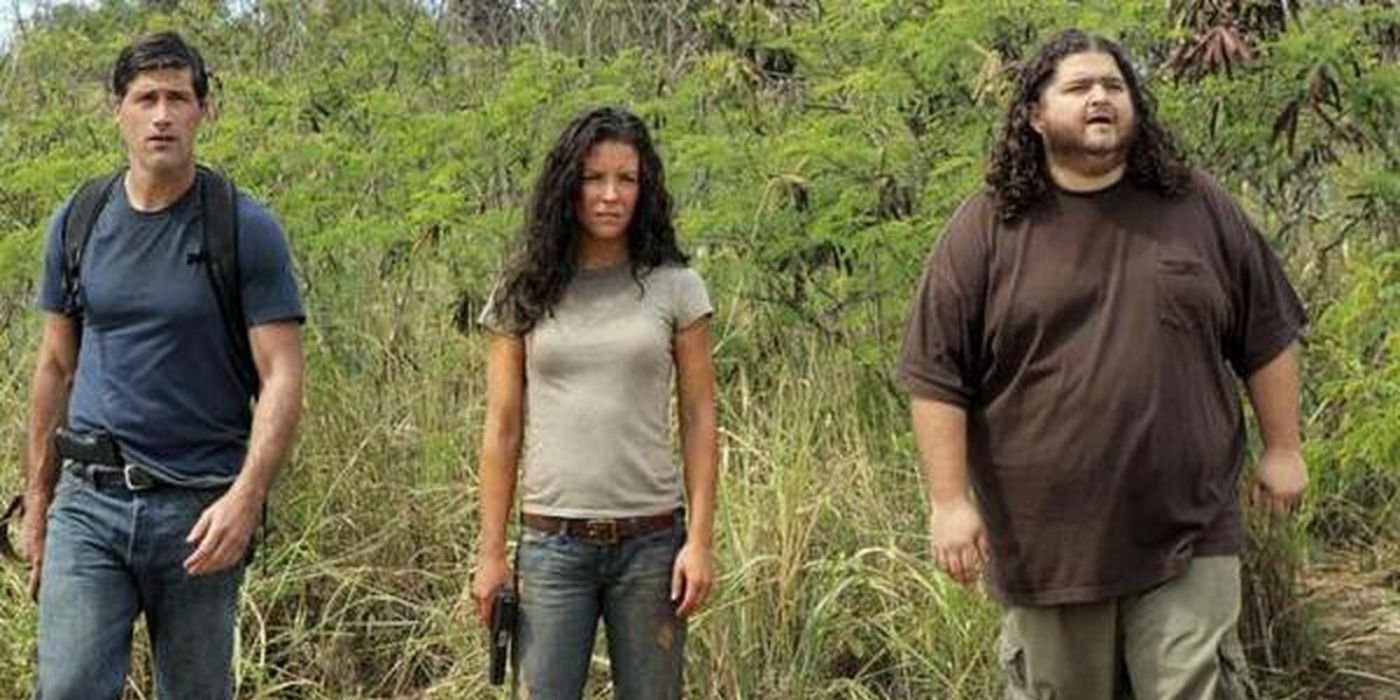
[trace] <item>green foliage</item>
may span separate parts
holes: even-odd
[[[922,500],[902,403],[887,379],[920,263],[951,212],[978,186],[1015,65],[1049,34],[1071,24],[1123,38],[1147,74],[1162,113],[1197,162],[1230,185],[1286,256],[1315,319],[1306,354],[1306,449],[1315,484],[1303,522],[1319,546],[1369,544],[1399,535],[1400,269],[1393,223],[1400,211],[1396,114],[1400,77],[1379,4],[1306,3],[1283,32],[1255,37],[1252,62],[1193,80],[1175,77],[1166,59],[1188,33],[1169,3],[843,0],[819,3],[655,0],[670,19],[654,22],[619,3],[504,3],[500,36],[450,16],[455,3],[375,2],[172,2],[167,13],[122,0],[97,5],[56,7],[16,38],[0,60],[0,367],[3,484],[13,484],[38,318],[28,311],[48,216],[82,180],[122,163],[102,84],[119,47],[138,32],[176,27],[202,47],[217,75],[216,118],[203,129],[199,153],[272,208],[291,238],[309,309],[310,392],[303,441],[273,504],[273,536],[244,599],[241,694],[248,697],[475,696],[483,692],[481,635],[456,603],[470,573],[475,485],[471,469],[483,390],[481,337],[461,337],[485,299],[544,154],[561,126],[582,107],[608,101],[631,106],[653,126],[668,169],[682,239],[718,302],[714,333],[726,451],[717,538],[724,579],[716,601],[693,624],[691,690],[699,697],[995,697],[994,606],[937,576],[924,555]],[[0,573],[0,697],[27,694],[34,622],[17,570]],[[1297,543],[1285,537],[1284,554],[1253,558],[1264,621],[1292,602]],[[1256,660],[1292,670],[1314,642],[1254,636]]]

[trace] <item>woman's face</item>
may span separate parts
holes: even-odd
[[[576,215],[586,236],[600,242],[624,240],[637,201],[640,186],[639,155],[632,145],[617,141],[603,141],[594,145],[586,155],[583,164],[582,185],[576,207]]]

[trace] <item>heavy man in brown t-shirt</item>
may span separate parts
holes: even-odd
[[[1298,502],[1307,480],[1299,446],[1296,341],[1307,319],[1275,256],[1233,199],[1207,176],[1186,166],[1120,46],[1073,30],[1058,35],[1025,64],[987,179],[990,185],[959,208],[927,261],[899,361],[898,380],[912,396],[912,419],[931,501],[930,544],[939,568],[964,584],[975,580],[985,564],[991,590],[1007,609],[1001,643],[1009,697],[1085,700],[1246,698],[1249,688],[1235,630],[1240,603],[1241,508],[1236,487],[1244,454],[1243,414],[1236,377],[1244,380],[1266,448],[1253,474],[1257,502],[1283,514]]]

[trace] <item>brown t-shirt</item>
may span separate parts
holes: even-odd
[[[1244,448],[1243,414],[1235,376],[1247,377],[1293,343],[1307,319],[1275,255],[1236,203],[1217,183],[1197,172],[1186,195],[1169,199],[1123,182],[1091,195],[1056,192],[1010,225],[999,221],[991,191],[978,192],[956,212],[926,263],[897,367],[897,380],[911,394],[963,407],[967,412],[969,474],[994,552],[987,576],[997,597],[1013,605],[1044,605],[1103,600],[1149,588],[1172,577],[1192,556],[1236,553],[1242,538],[1237,484]]]

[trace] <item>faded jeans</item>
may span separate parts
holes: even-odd
[[[535,700],[575,700],[583,696],[599,615],[605,624],[612,679],[618,700],[663,700],[681,698],[684,657],[685,621],[676,617],[670,597],[672,566],[686,536],[681,520],[672,528],[606,545],[555,533],[547,534],[526,527],[522,535],[518,555],[520,607],[515,652],[519,697]]]
[[[184,540],[204,509],[222,494],[222,489],[157,488],[132,492],[121,486],[96,486],[64,467],[49,511],[39,599],[39,676],[36,700],[114,700],[120,696],[129,665],[133,624],[137,615],[144,612],[150,637],[157,697],[163,700],[222,700],[232,697],[232,662],[237,601],[244,565],[197,578],[186,574],[182,564],[194,548]]]

